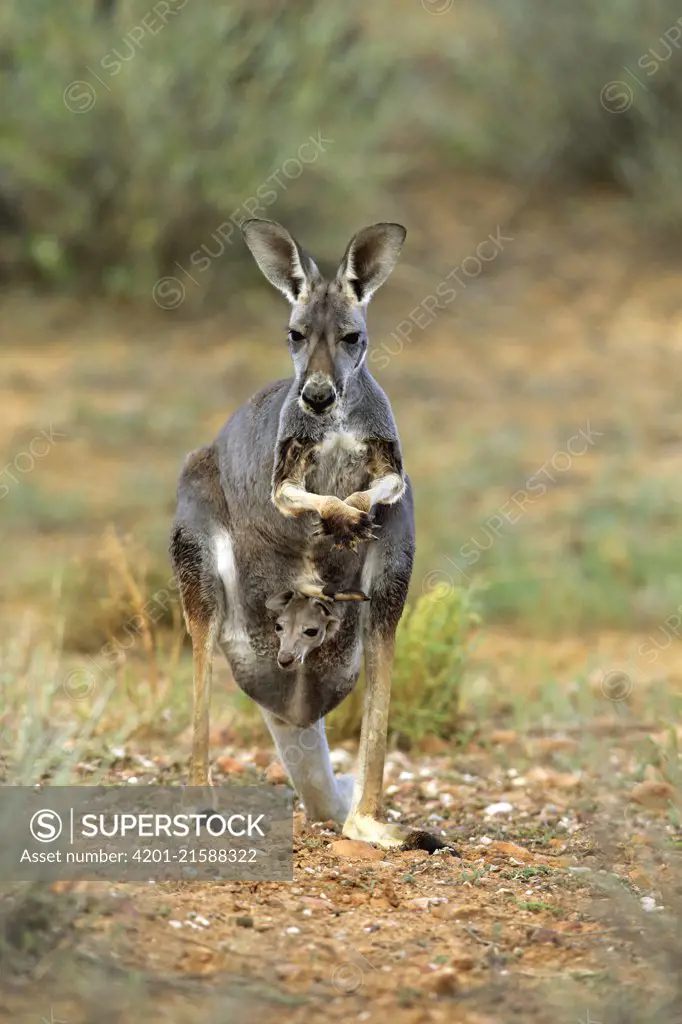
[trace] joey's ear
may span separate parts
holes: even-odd
[[[350,299],[362,304],[367,303],[375,291],[384,283],[396,264],[406,235],[406,229],[401,225],[394,223],[377,223],[361,230],[351,239],[337,273],[336,279]]]
[[[276,614],[282,613],[287,606],[294,595],[292,590],[286,590],[270,598],[266,602],[266,609]]]
[[[248,219],[241,224],[241,230],[246,243],[265,277],[293,304],[300,300],[321,277],[317,267],[311,258],[307,255],[284,227],[273,221],[255,218]]]
[[[311,602],[325,613],[325,639],[331,638],[338,631],[340,624],[340,618],[333,614],[331,599],[320,599],[316,598]]]
[[[337,633],[340,625],[340,619],[336,616],[332,614],[329,617],[326,624],[325,640],[329,639]]]

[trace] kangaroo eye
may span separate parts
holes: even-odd
[[[352,332],[343,336],[342,340],[347,344],[352,345],[356,344],[359,340],[360,336],[360,332]]]
[[[278,633],[283,631],[283,625],[278,622],[278,623],[275,624],[275,629]]]
[[[289,339],[293,342],[298,342],[303,341],[305,336],[300,332],[291,328],[288,333]]]
[[[319,630],[316,628],[307,628],[303,630],[304,635],[308,637],[317,637]]]

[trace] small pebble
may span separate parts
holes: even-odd
[[[514,809],[512,804],[504,801],[488,805],[484,810],[484,814],[492,816],[500,814],[510,814]]]
[[[460,985],[456,973],[450,969],[445,969],[438,972],[427,979],[427,985],[437,996],[445,998],[453,996],[458,992]]]

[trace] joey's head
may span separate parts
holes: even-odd
[[[360,592],[353,591],[336,595],[332,598],[314,597],[306,597],[291,590],[287,590],[276,595],[266,602],[266,608],[275,618],[275,627],[279,640],[278,666],[283,669],[290,669],[304,662],[309,653],[318,648],[338,631],[341,619],[335,606],[336,601],[363,601],[368,599]]]
[[[266,608],[276,616],[275,627],[279,640],[278,666],[283,669],[290,669],[304,662],[308,654],[319,647],[339,629],[340,619],[333,612],[331,602],[316,598],[312,599],[296,594],[292,591],[285,591],[266,601]]]
[[[268,280],[287,297],[292,307],[288,328],[288,344],[293,363],[300,409],[315,419],[330,416],[342,406],[344,396],[363,363],[367,352],[366,310],[371,296],[384,283],[396,264],[406,233],[401,224],[379,223],[362,229],[351,239],[333,281],[325,281],[314,262],[284,228],[276,222],[251,218],[241,225],[244,238],[258,265]]]

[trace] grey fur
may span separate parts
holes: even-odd
[[[405,603],[414,555],[413,505],[410,483],[403,469],[400,441],[389,401],[364,364],[367,345],[366,302],[394,266],[405,232],[399,225],[374,225],[352,238],[334,281],[324,282],[312,260],[280,225],[254,219],[243,224],[244,237],[265,275],[292,303],[290,330],[297,332],[288,339],[295,376],[266,386],[232,416],[211,445],[190,455],[181,474],[170,550],[195,651],[203,643],[209,654],[214,641],[220,644],[239,687],[261,706],[271,727],[309,729],[349,695],[358,678],[362,646],[375,650],[390,645]],[[337,605],[339,625],[291,674],[278,666],[278,640],[266,602],[310,574],[331,588],[366,591],[370,601]],[[311,380],[331,389],[333,404],[316,414],[300,397]],[[335,814],[348,813],[348,805],[327,793],[321,803]],[[297,507],[301,494],[304,502],[322,495],[320,511]],[[376,496],[378,501],[368,513],[365,505]],[[195,743],[195,760],[201,756],[200,744]],[[358,505],[343,502],[352,494]]]

